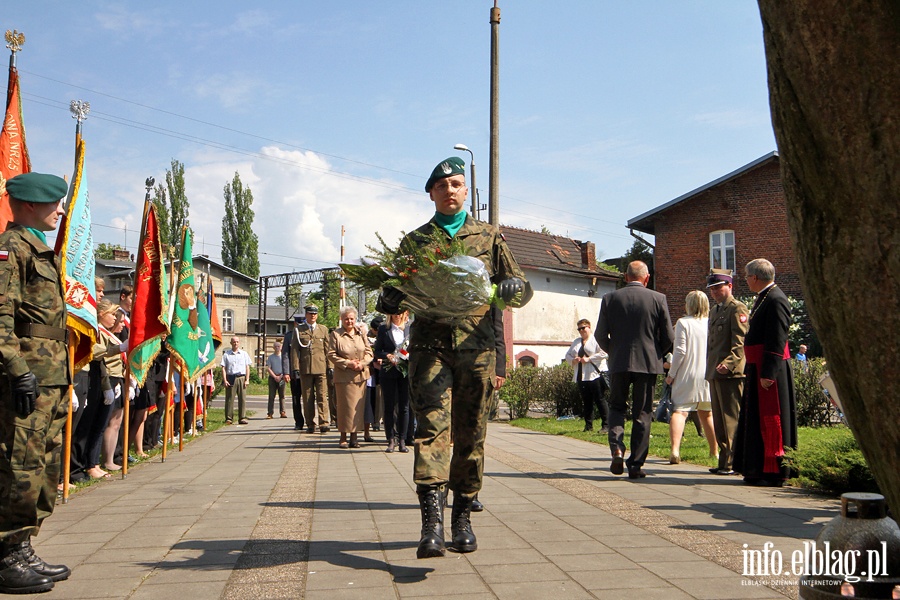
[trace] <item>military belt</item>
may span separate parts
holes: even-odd
[[[15,327],[15,332],[17,336],[22,337],[43,338],[57,341],[68,342],[68,330],[64,328],[60,328],[36,323],[17,323]]]

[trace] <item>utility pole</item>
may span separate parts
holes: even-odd
[[[498,0],[494,0],[494,6],[490,11],[491,34],[491,67],[490,100],[490,165],[489,188],[489,224],[499,227],[499,34],[500,10],[497,5]]]

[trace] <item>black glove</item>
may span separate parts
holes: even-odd
[[[400,305],[406,298],[406,294],[395,288],[391,287],[384,287],[377,303],[376,310],[386,314],[396,314],[400,312]]]
[[[36,409],[36,400],[39,394],[36,376],[31,371],[16,378],[11,381],[11,389],[16,413],[23,418],[31,414]]]
[[[509,302],[519,293],[524,291],[524,282],[519,278],[513,277],[502,281],[498,284],[497,291],[498,296],[505,302]]]

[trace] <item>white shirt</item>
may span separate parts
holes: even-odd
[[[582,364],[582,381],[592,381],[600,377],[600,373],[608,370],[607,360],[608,356],[599,346],[596,340],[593,336],[589,336],[587,341],[584,344],[585,356],[590,361]],[[573,381],[577,381],[577,377],[578,365],[575,361],[581,349],[583,343],[580,337],[573,341],[565,356],[565,360],[574,367]]]
[[[236,351],[228,350],[223,353],[221,366],[227,375],[236,376],[246,376],[249,368],[252,363],[249,355],[241,348]]]
[[[697,318],[685,316],[678,320],[675,327],[675,338],[669,375],[674,380],[672,386],[672,398],[676,408],[691,403],[710,401],[709,386],[705,378],[707,357],[708,318]]]

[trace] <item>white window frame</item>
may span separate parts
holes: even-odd
[[[223,279],[223,293],[229,295],[233,293],[233,280],[231,276],[224,276]]]
[[[222,328],[223,332],[233,333],[234,310],[229,309],[224,309],[222,315]]]
[[[709,233],[709,261],[711,269],[726,269],[735,272],[736,266],[736,252],[735,235],[734,230],[718,230]],[[717,253],[722,259],[722,264],[716,264],[716,259]],[[731,235],[731,244],[727,244],[727,236]],[[729,249],[730,251],[730,264],[728,263],[729,257]]]
[[[277,335],[284,336],[287,332],[288,331],[288,327],[287,323],[278,323],[276,329]]]

